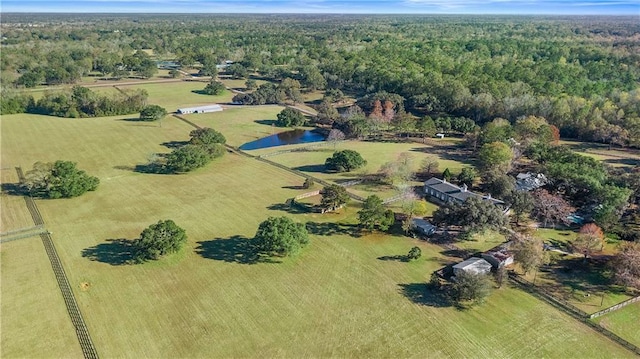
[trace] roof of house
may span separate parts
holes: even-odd
[[[420,218],[414,218],[413,217],[412,222],[414,226],[422,228],[427,229],[435,228],[435,226],[428,221],[424,219]]]
[[[516,177],[516,189],[520,191],[530,191],[537,188],[544,186],[548,181],[548,180],[544,174],[540,173],[534,174],[536,173],[527,172],[529,173],[519,173]]]
[[[473,268],[489,268],[489,270],[492,266],[489,262],[482,258],[476,257],[472,257],[468,259],[453,266],[454,269],[461,269],[463,270]]]
[[[444,193],[451,197],[459,200],[464,202],[468,198],[475,196],[481,197],[482,199],[489,200],[495,204],[503,204],[504,202],[497,199],[492,198],[489,196],[484,196],[467,190],[466,186],[460,187],[456,185],[440,179],[434,177],[424,182],[425,186],[433,189],[438,192]]]

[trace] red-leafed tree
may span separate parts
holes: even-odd
[[[380,120],[384,119],[382,104],[380,100],[375,100],[373,106],[373,108],[369,115],[369,118]]]
[[[575,209],[565,200],[561,196],[553,194],[543,189],[539,189],[533,192],[534,202],[534,207],[531,214],[535,218],[542,222],[543,226],[545,227],[549,224],[554,225],[558,223],[568,224],[568,217]]]
[[[553,140],[552,142],[555,146],[556,145],[559,143],[560,137],[560,130],[554,125],[549,125]]]
[[[614,277],[617,283],[628,287],[632,287],[640,290],[640,243],[629,243],[624,245],[616,256],[613,262],[614,268]]]
[[[383,120],[388,123],[392,121],[395,116],[394,104],[391,101],[387,100],[384,102],[383,109]]]
[[[603,246],[604,233],[600,227],[593,223],[589,223],[581,227],[578,235],[574,241],[573,240],[572,246],[575,252],[583,253],[585,259],[590,256],[596,251],[601,250]]]

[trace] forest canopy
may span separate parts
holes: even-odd
[[[466,117],[481,125],[498,117],[514,122],[522,116],[539,116],[560,129],[562,136],[627,145],[640,145],[640,44],[637,40],[640,26],[635,17],[596,17],[433,16],[313,15],[110,15],[56,15],[4,14],[3,19],[2,59],[0,69],[3,87],[23,88],[44,84],[77,83],[83,75],[96,74],[110,78],[129,77],[146,78],[152,75],[151,60],[143,50],[151,50],[155,59],[173,59],[183,67],[207,68],[230,59],[239,68],[275,81],[295,85],[281,86],[262,90],[261,96],[239,99],[243,102],[276,103],[299,100],[297,85],[303,90],[336,89],[363,99],[376,98],[372,95],[383,91],[393,96],[396,113],[404,111],[419,115]],[[21,98],[4,95],[10,88],[3,88],[3,109],[5,97],[14,107],[26,101]]]

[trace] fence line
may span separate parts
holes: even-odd
[[[12,230],[6,232],[0,233],[0,237],[4,237],[19,233],[31,231],[39,229],[43,229],[43,227],[42,225],[38,225],[36,226],[23,228]]]
[[[283,150],[281,150],[260,155],[258,156],[262,158],[270,157],[282,154],[296,152],[304,152],[314,148],[328,146],[328,145],[346,142],[343,140],[339,141],[324,141],[298,148]]]
[[[7,237],[0,239],[0,243],[4,243],[21,239],[33,237],[38,236],[43,233],[47,233],[47,229],[42,228],[37,231],[30,231],[22,233],[11,235]]]
[[[331,185],[326,181],[320,179],[303,173],[299,171],[295,170],[283,165],[264,158],[258,156],[254,156],[232,146],[225,144],[225,147],[230,151],[236,154],[255,159],[279,168],[304,178],[310,179],[325,186]],[[173,113],[173,116],[185,122],[194,127],[199,129],[201,127],[183,117]],[[364,198],[360,196],[347,192],[349,196],[353,199],[363,202]]]
[[[595,313],[592,314],[588,317],[591,319],[601,316],[608,313],[619,309],[633,303],[640,301],[640,296],[639,296],[632,298],[605,309]]]
[[[532,284],[513,272],[509,272],[508,278],[517,284],[520,288],[541,299],[547,302],[547,303],[579,320],[593,329],[599,332],[637,355],[640,355],[640,348],[607,329],[592,321],[588,314],[574,306],[566,302],[562,301],[539,290]]]
[[[315,196],[320,194],[320,190],[316,190],[316,191],[309,192],[295,196],[293,200],[297,200],[310,197]]]
[[[82,316],[63,266],[55,248],[53,241],[48,231],[39,234],[44,246],[55,276],[69,315],[74,326],[79,343],[85,358],[90,359],[97,359],[98,355],[91,339],[85,322]],[[28,196],[23,196],[36,227],[45,225],[42,217],[32,197]],[[20,167],[16,167],[16,171],[21,182],[24,183],[24,176]]]

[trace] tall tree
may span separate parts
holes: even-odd
[[[547,227],[549,223],[553,225],[560,223],[568,224],[568,216],[576,210],[565,200],[561,196],[552,194],[544,189],[537,189],[532,194],[534,201],[534,207],[531,214],[535,218],[542,221],[543,227]]]
[[[535,204],[532,195],[528,192],[524,191],[520,191],[512,190],[505,198],[505,200],[509,205],[515,216],[516,224],[519,224],[519,222],[525,214],[529,212],[533,209]]]
[[[535,270],[540,267],[544,260],[544,247],[543,242],[540,238],[528,236],[517,235],[511,240],[510,251],[514,253],[514,260],[519,263],[525,273],[528,273]]]
[[[589,223],[582,226],[575,240],[573,241],[572,246],[575,252],[583,254],[585,260],[590,256],[596,251],[601,250],[604,244],[604,234],[601,228],[593,223]]]
[[[502,142],[492,142],[483,145],[480,150],[479,154],[480,164],[485,171],[492,170],[497,170],[506,173],[510,168],[513,157],[513,152],[507,144]]]
[[[58,160],[54,163],[42,163],[38,162],[34,164],[33,170],[27,172],[25,186],[33,196],[41,196],[47,198],[68,198],[80,196],[88,191],[95,191],[100,182],[98,178],[89,175],[84,171],[77,169],[75,162]]]
[[[303,114],[299,111],[289,107],[284,108],[277,116],[276,125],[280,127],[296,127],[304,125],[306,120]]]
[[[491,293],[493,285],[489,275],[463,272],[457,275],[456,274],[456,279],[452,286],[451,295],[452,293],[452,299],[460,305],[464,305],[466,303],[473,305],[483,303]]]
[[[167,112],[165,108],[157,105],[149,105],[144,107],[140,113],[140,120],[147,121],[156,121],[161,119],[167,116]]]
[[[331,158],[326,158],[325,165],[328,170],[339,172],[349,172],[352,170],[357,169],[366,165],[367,161],[363,159],[359,153],[355,151],[351,150],[343,150],[334,153]]]
[[[309,243],[309,238],[307,230],[304,224],[296,223],[288,217],[270,217],[260,224],[255,236],[252,240],[253,248],[259,253],[268,256],[286,256],[294,254]]]
[[[333,184],[323,188],[320,192],[321,196],[321,208],[325,211],[331,211],[336,209],[346,204],[349,200],[349,196],[345,188],[345,187]]]
[[[614,277],[617,283],[628,287],[632,287],[640,290],[640,243],[636,242],[637,243],[627,243],[623,245],[618,253],[615,257],[613,263],[614,273]]]
[[[133,242],[134,254],[136,260],[140,261],[151,260],[155,260],[164,255],[178,251],[186,241],[187,238],[185,230],[178,226],[171,220],[161,220],[155,224],[151,225],[142,232],[139,239]]]
[[[212,158],[206,147],[196,145],[186,145],[173,150],[167,157],[167,161],[166,165],[168,170],[175,173],[188,172],[204,166],[211,161]]]
[[[376,227],[382,231],[386,231],[393,223],[394,218],[392,211],[390,217],[384,206],[382,199],[375,195],[371,195],[365,199],[362,210],[358,211],[358,216],[360,224],[362,227],[370,231],[376,228]]]
[[[454,225],[463,227],[467,232],[474,232],[486,229],[500,229],[507,225],[507,217],[502,213],[501,209],[489,201],[480,198],[476,196],[471,196],[464,203],[454,202],[450,202],[437,209],[433,214],[433,220],[435,224],[446,226]]]

